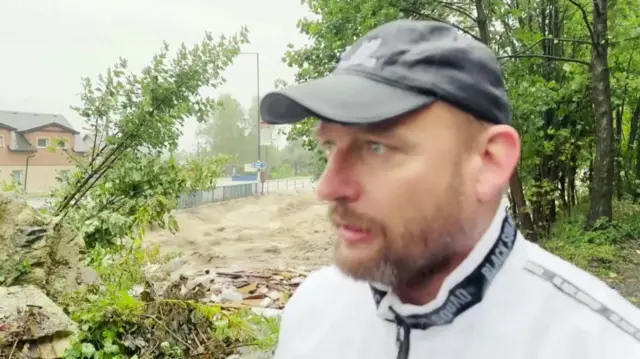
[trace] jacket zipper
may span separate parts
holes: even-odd
[[[411,327],[407,321],[392,308],[390,308],[394,314],[397,331],[396,339],[396,343],[398,347],[397,359],[408,359],[410,348],[410,341]]]

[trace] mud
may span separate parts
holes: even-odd
[[[172,268],[166,270],[173,275],[202,273],[207,270],[218,269],[243,270],[273,268],[298,269],[308,271],[330,263],[332,259],[333,243],[335,234],[328,224],[326,217],[326,205],[320,203],[311,190],[295,191],[271,193],[261,196],[211,204],[177,212],[176,216],[181,230],[174,235],[166,231],[156,231],[148,233],[147,244],[158,244],[163,253],[178,252],[182,254],[180,259],[169,264]],[[615,276],[603,278],[606,282],[640,307],[640,241],[634,241],[623,247],[624,260],[614,268]]]
[[[159,244],[162,253],[180,252],[182,261],[180,272],[196,272],[216,268],[242,269],[279,268],[294,268],[309,270],[331,263],[334,231],[329,227],[326,217],[326,205],[319,202],[311,191],[294,193],[271,193],[261,196],[216,203],[180,211],[175,214],[181,230],[175,234],[165,231],[154,231],[147,234],[146,243],[151,244]]]

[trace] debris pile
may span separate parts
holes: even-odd
[[[262,269],[258,270],[206,270],[200,273],[186,274],[178,274],[176,279],[168,283],[149,283],[135,287],[132,291],[131,295],[143,297],[150,294],[162,293],[161,297],[166,298],[185,297],[205,303],[216,304],[224,308],[250,309],[256,313],[267,316],[278,315],[292,294],[308,275],[306,271],[291,269]],[[148,268],[148,273],[153,274],[159,267]]]
[[[122,277],[117,265],[120,258],[118,253],[105,256],[94,270],[83,263],[84,248],[82,238],[75,237],[63,226],[55,226],[55,219],[32,208],[20,198],[0,194],[0,307],[0,359],[42,358],[47,359],[60,358],[66,350],[68,355],[79,358],[115,345],[123,357],[162,357],[177,350],[184,356],[205,358],[228,357],[245,359],[271,358],[273,354],[270,349],[275,342],[277,321],[261,318],[279,316],[288,300],[316,263],[300,262],[269,262],[271,266],[295,267],[299,269],[260,269],[242,270],[214,267],[232,264],[221,261],[197,262],[188,256],[169,261],[155,261],[145,268],[135,267],[130,273],[125,270],[123,274],[131,275],[135,284],[129,294],[140,300],[120,297],[122,292],[113,290],[113,279]],[[118,341],[105,342],[102,334],[94,338],[95,333],[110,333],[118,336]],[[237,263],[243,266],[250,264],[253,258]],[[255,266],[263,267],[265,263],[258,261]]]
[[[278,316],[290,296],[306,276],[305,272],[293,270],[227,271],[216,271],[210,270],[191,277],[182,274],[175,280],[165,284],[151,282],[147,274],[143,284],[134,286],[129,294],[139,299],[145,305],[109,306],[85,322],[83,316],[74,316],[80,326],[90,325],[110,333],[117,328],[117,332],[126,334],[118,340],[122,345],[120,352],[125,355],[136,354],[140,357],[159,357],[178,347],[181,354],[188,358],[270,358],[274,354],[269,350],[260,352],[259,338],[270,334],[265,331],[263,317]],[[86,292],[81,295],[74,312],[87,312],[99,299],[113,294],[103,284],[86,286]],[[83,346],[90,345],[97,347],[100,343],[93,343],[95,337],[84,337]],[[215,333],[221,331],[230,334],[222,336]]]

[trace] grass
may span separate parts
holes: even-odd
[[[640,204],[629,201],[614,201],[614,223],[607,226],[600,226],[597,230],[586,232],[583,228],[587,208],[584,204],[572,209],[572,215],[561,217],[553,227],[550,237],[542,241],[541,245],[551,252],[597,276],[619,291],[630,300],[640,305]]]

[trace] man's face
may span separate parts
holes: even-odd
[[[474,178],[479,162],[464,124],[474,120],[444,103],[436,103],[430,107],[389,123],[370,127],[349,127],[331,123],[322,123],[317,133],[318,140],[327,150],[328,162],[318,187],[318,197],[330,203],[330,218],[338,233],[335,251],[337,265],[347,274],[355,278],[393,286],[402,285],[420,273],[435,271],[445,266],[458,249],[459,242],[469,234],[467,229],[476,201]]]

